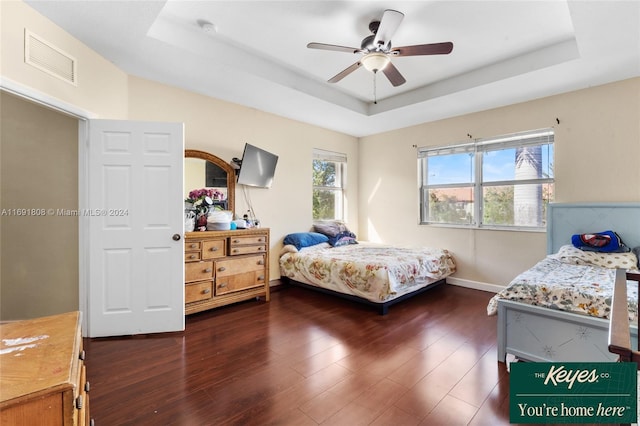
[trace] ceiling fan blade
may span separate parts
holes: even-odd
[[[359,61],[358,61],[337,74],[335,76],[328,80],[328,82],[333,83],[335,83],[341,80],[348,75],[360,67],[363,64]]]
[[[361,49],[357,48],[328,44],[312,42],[307,44],[307,48],[326,50],[334,51],[338,51],[350,53],[357,53],[361,51]]]
[[[374,46],[387,46],[390,42],[392,37],[396,31],[404,17],[404,14],[396,10],[386,9],[384,12],[375,36],[374,41]]]
[[[439,43],[417,45],[400,47],[393,48],[390,53],[395,56],[410,56],[427,55],[448,54],[452,51],[453,47],[453,43],[449,42],[445,42]]]
[[[394,87],[400,86],[406,82],[405,78],[401,74],[397,68],[390,62],[381,70],[389,80]]]

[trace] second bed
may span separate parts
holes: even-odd
[[[550,362],[567,361],[610,362],[618,358],[608,350],[609,315],[617,268],[631,270],[637,268],[637,259],[633,253],[601,253],[585,252],[570,246],[572,235],[609,229],[617,231],[629,247],[640,246],[640,205],[631,203],[571,204],[556,203],[548,205],[548,255],[534,266],[516,277],[509,285],[492,299],[487,308],[489,315],[498,314],[498,361],[505,362],[507,353],[526,361]],[[628,312],[632,336],[637,336],[638,298],[637,286],[628,285]]]
[[[291,246],[285,246],[280,258],[281,275],[295,284],[305,285],[317,290],[328,292],[377,307],[381,314],[386,314],[390,305],[441,283],[445,283],[445,278],[455,272],[455,262],[450,252],[444,249],[425,247],[412,248],[359,242],[361,243],[332,247],[327,242],[299,249]]]

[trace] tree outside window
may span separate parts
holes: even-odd
[[[313,155],[312,167],[313,173],[313,195],[312,204],[313,220],[342,220],[344,215],[343,202],[346,173],[346,155],[337,153],[320,150],[314,150]]]

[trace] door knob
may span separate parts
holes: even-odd
[[[172,239],[175,241],[179,241],[181,237],[180,235],[176,233],[176,235],[175,233],[172,237]]]

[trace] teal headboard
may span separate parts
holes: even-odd
[[[547,218],[547,254],[556,253],[562,245],[571,244],[571,236],[577,234],[598,232],[609,230],[617,232],[627,246],[631,248],[640,246],[640,203],[552,203],[548,205]]]

